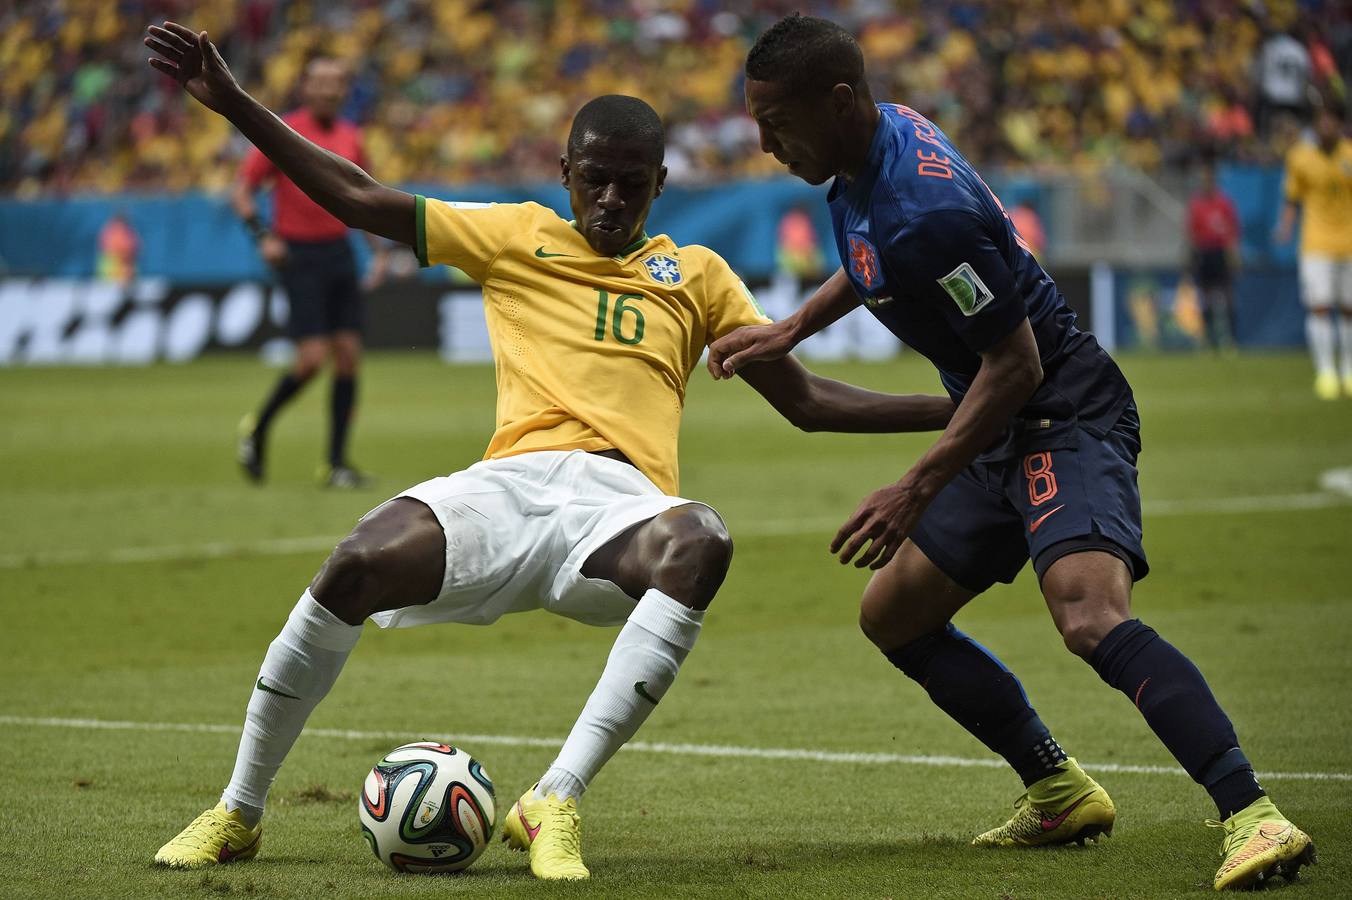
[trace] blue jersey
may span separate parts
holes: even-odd
[[[1021,436],[1031,427],[1070,437],[1081,428],[1100,438],[1108,432],[1131,401],[1131,390],[1120,370],[1091,334],[1076,328],[1076,317],[1052,281],[1022,241],[999,201],[936,125],[904,105],[880,104],[881,117],[864,168],[854,180],[836,179],[828,197],[839,253],[853,288],[880,322],[937,366],[944,386],[956,403],[961,401],[981,365],[980,355],[1009,334],[1027,317],[1037,342],[1045,379],[1005,433],[981,458],[990,460],[1027,452]]]

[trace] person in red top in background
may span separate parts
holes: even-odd
[[[105,223],[98,235],[97,273],[100,278],[114,282],[125,287],[135,278],[140,244],[138,235],[122,213],[116,213]]]
[[[1191,252],[1193,276],[1201,301],[1208,341],[1215,350],[1234,345],[1235,323],[1233,296],[1233,277],[1238,265],[1240,226],[1235,207],[1230,199],[1216,184],[1214,161],[1207,160],[1202,164],[1200,186],[1188,202],[1188,235]]]
[[[254,148],[242,165],[231,202],[252,233],[264,260],[275,270],[289,298],[288,332],[297,347],[293,367],[279,379],[259,412],[243,420],[237,457],[247,476],[255,482],[263,480],[267,432],[277,412],[312,379],[332,353],[334,367],[328,464],[321,477],[329,487],[359,488],[367,479],[346,460],[346,443],[356,397],[356,380],[362,345],[362,288],[371,289],[383,279],[387,266],[387,246],[369,235],[374,257],[364,285],[360,284],[346,226],[310,199]],[[306,66],[300,88],[303,106],[283,118],[294,130],[325,149],[366,169],[360,128],[337,117],[348,93],[347,69],[336,59],[317,57]],[[270,184],[274,191],[274,220],[270,229],[260,220],[254,194]]]

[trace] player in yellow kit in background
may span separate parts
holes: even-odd
[[[1276,232],[1277,243],[1289,242],[1298,211],[1302,214],[1299,268],[1301,295],[1307,310],[1306,333],[1316,370],[1315,393],[1323,400],[1337,400],[1340,391],[1352,398],[1352,141],[1345,137],[1341,111],[1327,106],[1315,118],[1315,143],[1299,142],[1289,151],[1286,162],[1286,200]],[[1335,354],[1335,342],[1341,350]],[[1341,360],[1335,367],[1335,355]]]
[[[600,768],[633,735],[671,686],[730,564],[732,545],[723,522],[709,506],[677,497],[676,445],[686,382],[707,344],[743,325],[768,322],[727,264],[712,251],[644,233],[646,215],[663,186],[663,129],[654,111],[640,99],[609,95],[584,104],[573,123],[561,169],[576,220],[570,224],[538,204],[452,204],[381,186],[353,164],[306,141],[239,88],[207,36],[167,22],[148,31],[153,65],[232,123],[303,191],[346,224],[413,246],[422,262],[455,264],[482,284],[498,379],[497,427],[484,460],[462,472],[424,482],[369,512],[331,554],[268,650],[250,701],[233,776],[218,805],[202,814],[157,853],[157,863],[196,868],[255,856],[267,790],[310,712],[329,691],[369,616],[384,627],[441,622],[488,624],[506,613],[543,608],[591,625],[623,625],[597,685],[549,771],[505,814],[504,840],[529,853],[532,873],[547,880],[589,877],[581,856],[578,800]],[[805,430],[900,431],[942,429],[954,409],[948,397],[887,396],[817,377],[788,356],[738,373],[790,421]]]

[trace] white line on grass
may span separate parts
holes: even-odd
[[[1322,473],[1319,480],[1320,486],[1323,490],[1341,494],[1352,499],[1352,467],[1328,470]]]
[[[36,568],[63,565],[96,564],[117,564],[184,561],[271,555],[288,555],[331,550],[343,536],[320,535],[307,537],[279,538],[245,542],[210,542],[195,544],[160,545],[92,550],[76,550],[0,555],[0,569]]]
[[[0,555],[0,570],[91,564],[115,564],[169,562],[315,553],[329,550],[342,538],[340,534],[234,542],[219,541],[196,544],[159,545],[98,550],[64,550]],[[1214,514],[1243,514],[1331,508],[1352,504],[1352,470],[1347,470],[1347,485],[1336,478],[1327,483],[1325,492],[1151,501],[1143,503],[1143,514],[1152,517],[1163,517]],[[831,536],[843,521],[844,517],[817,517],[800,519],[789,518],[738,523],[735,519],[729,524],[735,538],[757,538],[819,534]],[[1344,470],[1335,470],[1325,475],[1336,475]]]
[[[1007,764],[1000,759],[884,753],[825,751],[794,748],[771,748],[725,745],[632,741],[622,748],[627,751],[682,756],[798,761],[862,765],[899,765],[960,768],[1004,768]],[[196,733],[238,735],[241,729],[234,725],[202,723],[141,722],[75,718],[35,717],[0,715],[0,725],[95,730]],[[305,728],[304,735],[345,740],[381,740],[405,742],[413,738],[447,740],[463,747],[489,745],[554,749],[562,745],[562,739],[507,735],[463,734],[453,736],[403,731],[369,731],[317,728]],[[1084,768],[1098,772],[1113,773],[1186,776],[1186,772],[1175,766],[1141,765],[1113,763],[1082,763]],[[1352,773],[1334,772],[1259,772],[1260,779],[1345,782],[1352,781]]]

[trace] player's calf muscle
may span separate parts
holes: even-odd
[[[416,500],[400,498],[385,505],[361,521],[354,530],[336,546],[311,585],[311,592],[319,603],[348,624],[359,624],[374,612],[429,603],[439,594],[445,567],[445,537],[440,524],[428,507]]]

